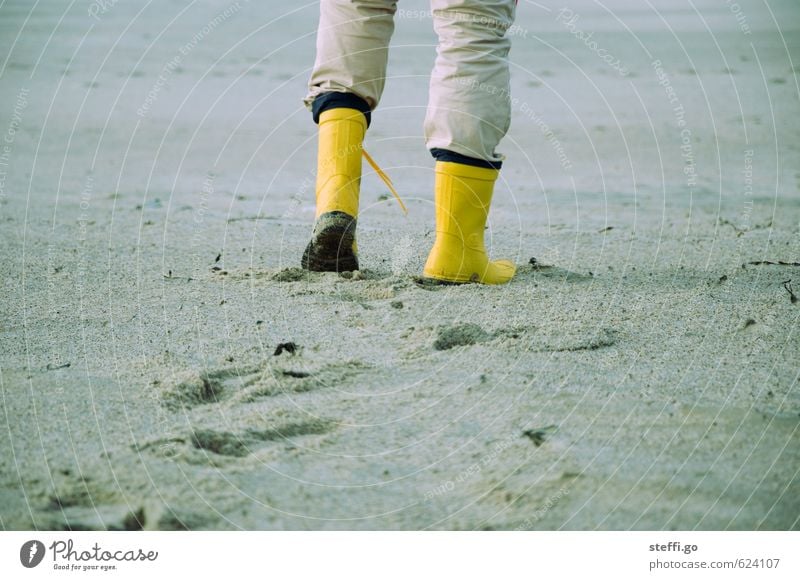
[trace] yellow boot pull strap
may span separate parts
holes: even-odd
[[[404,213],[407,215],[408,211],[395,188],[391,180],[386,173],[382,170],[368,153],[362,148],[362,153],[365,159],[387,186],[396,199]]]

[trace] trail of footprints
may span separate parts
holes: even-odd
[[[367,366],[356,361],[327,365],[317,369],[289,366],[282,361],[248,366],[234,366],[202,371],[184,371],[156,384],[163,405],[173,412],[185,412],[207,405],[227,405],[233,407],[284,394],[299,394],[340,384],[352,375],[360,372]],[[325,434],[335,428],[337,421],[296,414],[292,417],[263,418],[264,425],[232,431],[198,427],[179,436],[147,442],[134,446],[137,451],[149,451],[195,463],[213,464],[217,458],[243,458],[251,455],[267,443],[304,436]],[[590,351],[614,345],[617,341],[617,331],[608,328],[560,327],[557,335],[535,328],[502,328],[490,333],[472,322],[430,329],[436,335],[431,345],[425,337],[416,349],[420,352],[440,351],[494,341],[511,341],[530,351],[543,352],[565,352]],[[342,300],[355,302],[371,310],[370,301],[393,299],[398,291],[415,287],[425,290],[440,290],[446,287],[418,285],[409,277],[384,275],[368,271],[343,274],[309,272],[295,268],[285,268],[277,271],[218,271],[213,274],[232,280],[261,280],[274,283],[294,283],[293,295],[308,293],[337,296]],[[539,264],[521,267],[519,275],[569,280],[575,282],[590,281],[593,277]]]
[[[283,361],[243,366],[232,366],[200,371],[182,371],[154,384],[163,407],[177,413],[198,410],[212,406],[236,407],[268,397],[302,393],[333,387],[369,368],[365,363],[353,361],[308,368],[298,364],[298,359],[291,358]],[[39,499],[51,529],[84,530],[197,529],[219,525],[196,513],[154,501],[132,498],[108,482],[96,481],[87,475],[60,470],[54,473],[53,487]],[[174,436],[136,443],[132,450],[201,466],[215,465],[252,456],[265,446],[279,442],[292,442],[295,438],[326,434],[336,428],[337,421],[327,418],[314,418],[305,414],[277,412],[268,417],[258,416],[258,424],[234,430],[217,429],[198,426]],[[468,323],[429,329],[435,334],[423,333],[421,348],[440,351],[498,340],[527,340],[526,348],[540,351],[569,351],[592,350],[612,345],[617,340],[612,329],[582,329],[557,336],[542,336],[534,329],[507,328],[489,332],[474,324]],[[349,277],[312,273],[289,268],[273,273],[232,273],[231,278],[263,278],[278,283],[315,282],[314,293],[335,294],[341,299],[361,304],[394,298],[397,291],[416,286],[411,280],[365,272]],[[416,285],[424,290],[442,290],[442,286],[424,287]],[[297,293],[311,291],[299,285]],[[564,273],[545,271],[548,276]]]
[[[230,367],[200,371],[184,371],[156,384],[162,404],[173,412],[189,412],[203,406],[226,405],[232,408],[264,398],[290,394],[300,394],[337,385],[365,368],[365,364],[354,361],[327,365],[317,369],[277,364],[261,364],[244,367]],[[293,417],[264,418],[264,426],[244,428],[233,431],[198,427],[185,434],[146,442],[134,446],[135,451],[146,451],[192,463],[211,463],[228,458],[243,458],[254,454],[260,447],[272,442],[290,440],[303,436],[324,434],[334,429],[337,424],[335,420],[297,415]],[[367,309],[371,309],[370,301],[392,299],[398,290],[414,285],[410,279],[372,272],[367,270],[344,274],[310,272],[296,268],[285,268],[275,271],[245,270],[241,271],[216,269],[211,273],[213,277],[231,280],[290,284],[290,295],[312,294],[334,296],[341,300],[356,303]]]
[[[297,394],[334,386],[366,367],[363,363],[353,361],[326,365],[316,370],[299,367],[268,364],[215,369],[201,372],[184,371],[156,384],[163,405],[174,412],[189,411],[206,405],[226,405],[232,407],[284,394]],[[137,452],[145,451],[191,463],[215,463],[214,456],[240,458],[253,454],[259,447],[269,442],[284,441],[308,435],[321,435],[335,429],[337,421],[325,418],[314,418],[304,414],[278,415],[268,418],[258,414],[260,426],[231,431],[197,427],[182,435],[149,441],[133,446]]]

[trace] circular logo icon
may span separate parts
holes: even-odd
[[[43,543],[37,540],[30,540],[23,544],[20,550],[20,560],[23,566],[27,568],[33,568],[40,564],[45,555],[45,547]]]

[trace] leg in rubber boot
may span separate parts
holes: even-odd
[[[366,129],[366,119],[361,111],[348,108],[334,108],[320,114],[316,193],[316,217],[311,238],[301,260],[301,266],[305,269],[316,271],[353,271],[358,269],[356,239],[355,241],[361,176],[362,145]]]
[[[506,283],[515,275],[516,266],[508,260],[490,261],[484,245],[484,230],[493,194],[494,184],[498,174],[497,170],[446,162],[436,162],[435,202],[436,208],[436,238],[423,271],[424,278],[437,282],[499,284]]]

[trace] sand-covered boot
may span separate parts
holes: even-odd
[[[509,260],[490,261],[484,245],[484,232],[498,170],[448,162],[437,162],[435,187],[436,239],[423,270],[423,277],[437,282],[499,284],[507,283],[514,275],[517,267]]]
[[[362,148],[367,125],[365,115],[356,109],[344,108],[334,108],[321,113],[319,120],[319,140],[316,188],[316,214],[312,237],[303,254],[301,264],[307,270],[340,272],[358,270],[356,237],[356,227],[359,204],[359,193],[362,170]]]

